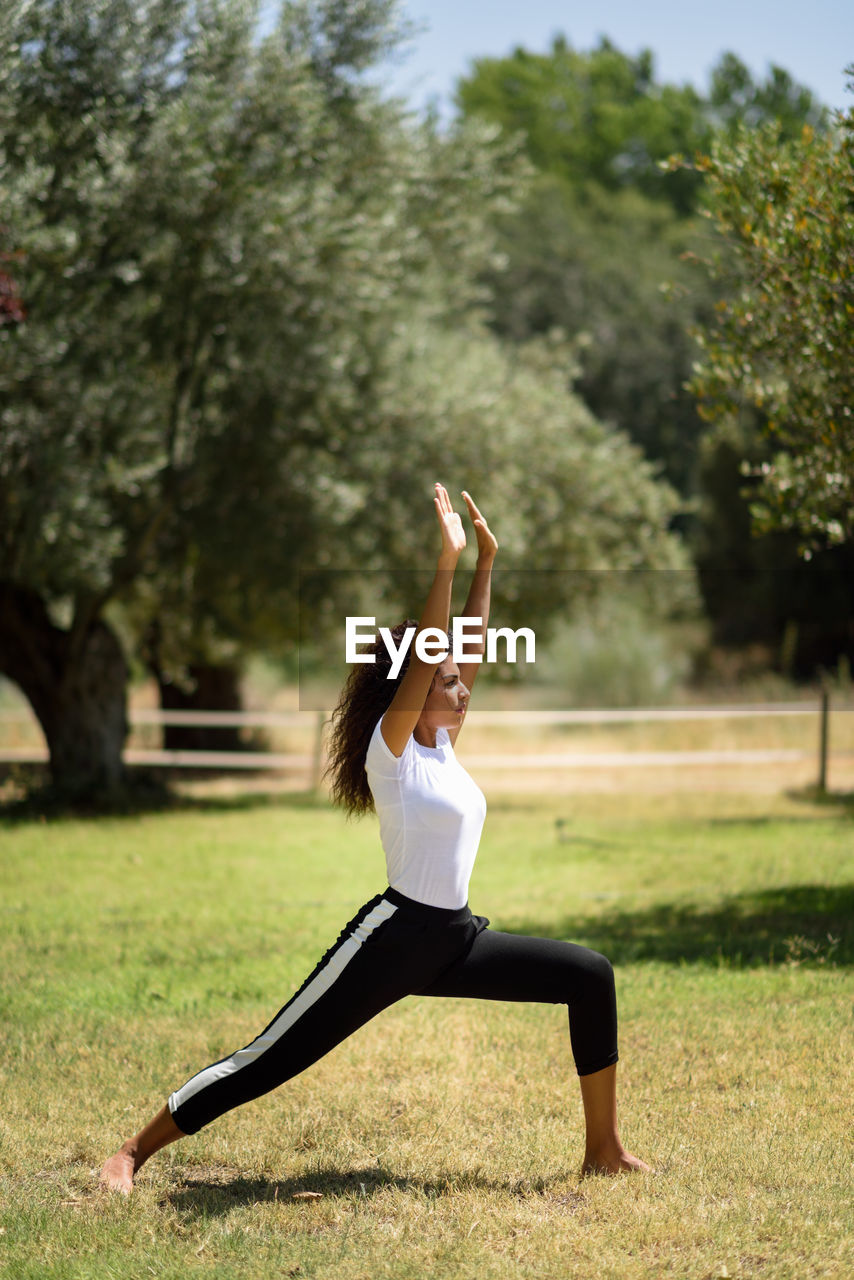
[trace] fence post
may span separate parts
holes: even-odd
[[[313,756],[311,786],[312,791],[319,791],[321,779],[323,744],[323,731],[325,719],[325,712],[321,710],[317,712],[316,732]]]
[[[829,726],[829,690],[825,684],[821,692],[820,721],[819,764],[818,791],[820,795],[825,795],[827,790],[827,769]]]

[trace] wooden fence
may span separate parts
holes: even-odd
[[[813,748],[770,748],[707,750],[594,752],[578,751],[484,754],[466,752],[465,761],[470,768],[523,770],[568,768],[589,770],[621,768],[775,764],[815,759],[818,789],[826,791],[829,747],[829,697],[826,690],[817,702],[788,702],[647,708],[508,711],[475,710],[469,713],[471,722],[481,726],[532,726],[605,725],[651,722],[802,716],[818,718],[817,740]],[[313,728],[313,744],[311,752],[166,750],[153,748],[128,748],[125,752],[126,763],[154,767],[226,770],[305,771],[313,787],[319,786],[324,760],[324,728],[327,712],[220,712],[135,709],[130,714],[131,727],[165,725],[256,728]],[[48,755],[44,746],[5,747],[0,744],[0,763],[45,763]],[[32,721],[26,712],[1,711],[0,725]]]

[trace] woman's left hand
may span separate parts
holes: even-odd
[[[486,560],[491,561],[495,556],[498,546],[497,540],[490,530],[485,519],[466,490],[461,492],[465,501],[475,529],[478,551],[478,560]]]

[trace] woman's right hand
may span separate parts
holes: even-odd
[[[435,491],[434,502],[442,536],[442,547],[441,558],[456,560],[466,545],[466,537],[460,515],[454,511],[447,490],[439,483],[435,483]]]
[[[436,483],[434,501],[442,538],[442,547],[432,585],[419,622],[418,631],[437,631],[447,633],[453,581],[457,560],[466,545],[466,537],[460,515],[454,512],[449,496],[443,485]],[[404,673],[392,700],[382,719],[381,735],[393,756],[401,756],[420,719],[439,660],[419,657],[417,642],[407,669]]]

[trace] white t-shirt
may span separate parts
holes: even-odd
[[[380,837],[385,852],[389,886],[419,902],[438,907],[454,909],[466,906],[470,879],[486,814],[486,799],[478,786],[458,761],[446,729],[438,729],[436,748],[423,746],[411,735],[401,756],[396,758],[381,735],[381,720],[376,724],[366,755],[366,772],[380,822]]]

